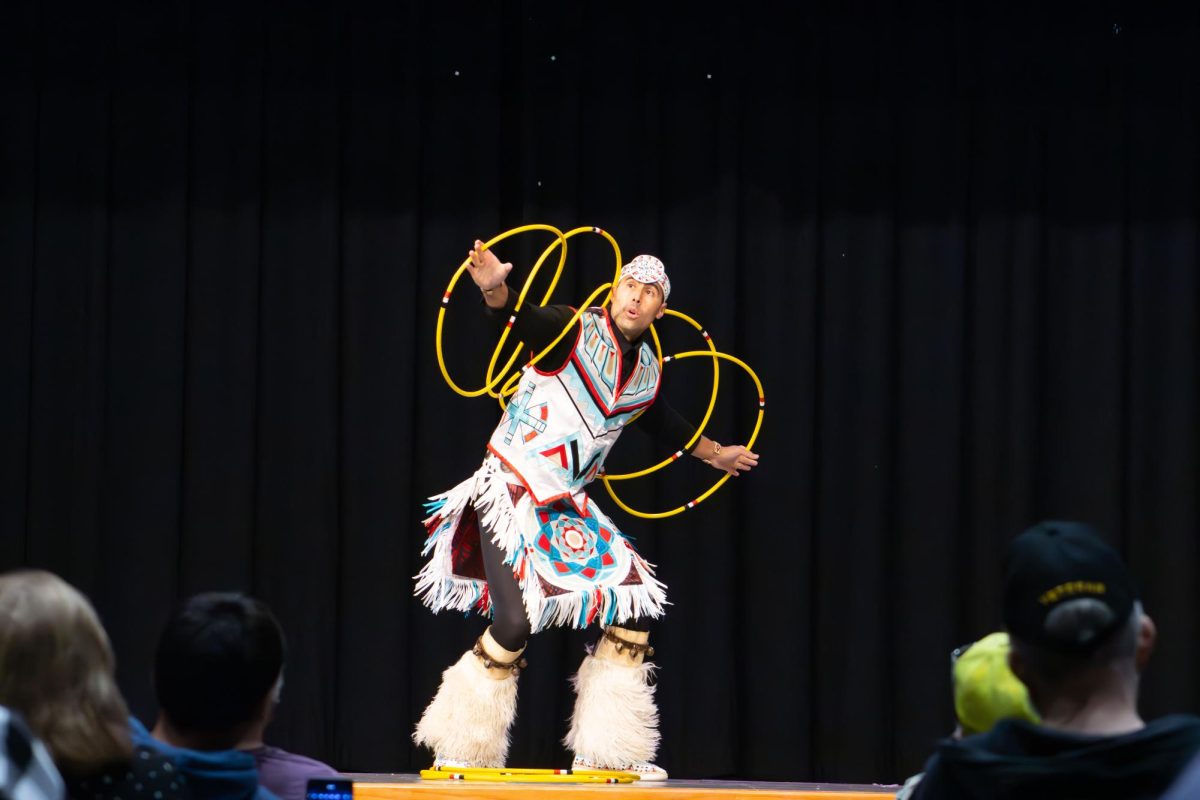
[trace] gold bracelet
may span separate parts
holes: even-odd
[[[711,459],[719,455],[722,451],[722,445],[714,441],[715,448],[709,458],[703,459],[703,463],[707,464],[711,466]]]

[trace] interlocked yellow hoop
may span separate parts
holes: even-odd
[[[701,495],[681,506],[664,512],[641,512],[627,505],[616,493],[611,484],[615,480],[626,479],[633,476],[614,476],[600,475],[606,489],[616,504],[628,513],[644,519],[661,519],[680,514],[695,507],[708,498],[727,482],[733,474],[727,473],[720,478]],[[689,351],[666,357],[664,363],[691,357],[712,357],[715,365],[718,359],[727,360],[737,365],[749,374],[757,387],[759,407],[754,428],[745,446],[748,450],[752,448],[760,431],[765,409],[765,399],[762,384],[756,373],[743,361],[731,355],[713,350],[714,351]],[[678,452],[664,462],[637,475],[649,474],[680,457],[683,452]],[[698,438],[704,428],[699,428],[695,438]]]
[[[606,474],[606,481],[629,480],[647,476],[663,468],[682,457],[699,439],[707,425],[715,408],[719,383],[719,361],[713,358],[713,376],[708,407],[696,431],[684,446],[662,461],[650,467],[633,472],[617,474]],[[699,331],[713,354],[717,353],[715,346],[706,330],[695,320],[686,314],[667,308],[666,314],[683,320]],[[665,361],[661,356],[661,348],[658,343],[657,334],[653,335],[660,354],[660,368]]]
[[[459,386],[451,377],[445,363],[443,344],[443,331],[445,314],[453,292],[460,278],[468,267],[469,257],[462,262],[452,277],[443,295],[437,319],[435,342],[437,359],[442,376],[452,390],[464,397],[476,397],[487,394],[496,398],[503,395],[493,391],[505,378],[523,347],[523,343],[518,343],[503,369],[495,373],[495,366],[503,350],[513,323],[522,306],[536,276],[542,265],[555,248],[561,248],[559,264],[540,305],[548,302],[562,274],[566,262],[567,240],[576,235],[587,232],[593,232],[604,236],[613,248],[616,262],[614,283],[622,265],[619,246],[611,235],[599,228],[593,227],[580,227],[565,233],[553,226],[542,224],[530,224],[511,229],[496,236],[486,242],[483,249],[489,249],[495,244],[518,234],[533,231],[545,231],[553,233],[557,239],[537,259],[518,295],[513,312],[490,359],[484,386],[475,390],[468,390]],[[526,364],[535,364],[547,353],[547,349]],[[607,295],[601,304],[608,301]]]
[[[438,364],[444,379],[453,391],[464,397],[492,396],[505,408],[505,398],[514,394],[524,369],[536,365],[572,330],[582,315],[603,294],[599,305],[607,304],[623,265],[619,245],[609,233],[597,227],[584,226],[565,232],[551,225],[530,224],[508,230],[486,241],[483,250],[522,232],[545,231],[554,234],[555,239],[536,260],[519,293],[512,313],[490,358],[484,384],[480,389],[469,390],[460,387],[451,377],[445,363],[443,347],[443,329],[446,310],[458,281],[468,266],[470,258],[464,259],[452,277],[442,297],[437,320],[435,342]],[[558,267],[539,305],[547,304],[565,268],[568,238],[588,232],[602,235],[613,248],[616,264],[613,281],[598,286],[566,323],[562,331],[540,352],[527,361],[521,369],[512,369],[525,344],[519,341],[502,368],[496,371],[510,331],[538,272],[555,249],[560,249]],[[765,407],[762,384],[752,369],[738,358],[718,351],[707,331],[690,316],[668,308],[664,314],[683,320],[701,333],[708,347],[707,351],[688,351],[664,358],[656,327],[652,324],[649,328],[660,368],[671,361],[691,357],[707,357],[713,360],[713,375],[709,403],[703,418],[692,437],[683,447],[662,461],[644,469],[620,474],[600,474],[606,489],[615,502],[628,513],[641,518],[660,519],[683,513],[707,499],[732,476],[727,473],[695,499],[679,507],[663,512],[642,512],[630,507],[614,491],[611,482],[647,477],[681,458],[702,436],[715,408],[719,384],[719,361],[726,360],[736,364],[749,374],[757,386],[759,403],[758,416],[746,448],[752,447],[760,431]]]

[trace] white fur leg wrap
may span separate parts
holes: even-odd
[[[441,685],[416,726],[414,741],[433,750],[437,758],[468,762],[477,766],[504,767],[510,742],[509,731],[516,714],[517,678],[514,674],[497,681],[491,677],[478,657],[468,650],[456,663],[444,671]]]
[[[584,660],[573,682],[577,696],[570,728],[564,742],[576,755],[611,767],[653,760],[660,740],[658,711],[654,699],[655,687],[650,681],[655,665],[648,663],[631,665],[588,655]]]

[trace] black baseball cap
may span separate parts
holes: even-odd
[[[1010,543],[1005,561],[1004,620],[1010,633],[1016,638],[1060,652],[1085,654],[1093,649],[1127,621],[1138,598],[1138,592],[1132,576],[1116,551],[1102,540],[1094,528],[1079,522],[1043,521],[1025,531]],[[1047,629],[1047,617],[1062,603],[1089,597],[1111,610],[1112,618],[1101,626],[1073,631],[1069,637]]]

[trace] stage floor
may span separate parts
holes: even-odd
[[[348,776],[353,778],[355,800],[428,800],[478,798],[485,800],[513,800],[530,797],[540,800],[596,800],[604,796],[614,796],[614,800],[705,798],[709,800],[733,800],[741,797],[747,800],[877,800],[894,796],[899,787],[762,782],[670,780],[665,782],[621,785],[591,785],[422,781],[418,775],[357,774]]]

